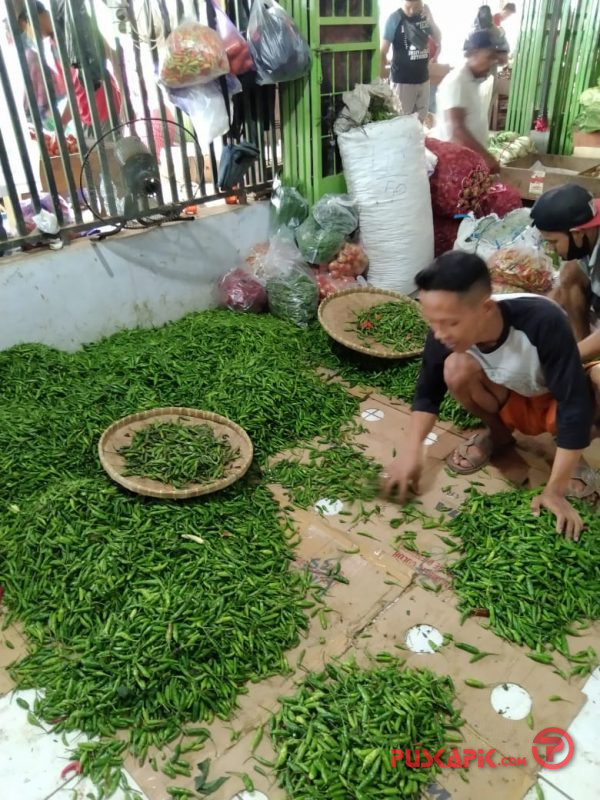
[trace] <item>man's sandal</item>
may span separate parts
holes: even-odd
[[[585,464],[580,464],[571,475],[571,480],[579,480],[584,485],[580,489],[567,492],[566,497],[578,499],[584,499],[592,502],[595,500],[594,495],[600,496],[600,472]]]
[[[469,475],[478,471],[484,467],[490,462],[492,455],[496,455],[509,448],[515,443],[513,438],[504,444],[499,446],[494,446],[490,434],[486,432],[480,432],[474,434],[451,453],[446,459],[446,464],[453,472],[463,475]],[[470,466],[464,467],[455,464],[454,459],[455,454],[464,460],[468,462]],[[469,448],[476,446],[482,451],[482,455],[476,457],[473,455],[469,454]]]

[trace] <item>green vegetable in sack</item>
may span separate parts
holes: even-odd
[[[273,199],[273,203],[277,209],[277,218],[279,223],[294,228],[298,227],[309,216],[309,204],[300,193],[298,190],[292,187],[282,187]]]
[[[276,275],[268,280],[266,285],[270,311],[274,316],[302,327],[306,326],[315,318],[318,304],[318,286],[314,277],[307,268],[297,265],[290,270]]]
[[[580,97],[581,112],[576,122],[577,128],[581,131],[594,132],[600,130],[600,84],[585,90]]]
[[[327,263],[333,259],[340,249],[344,241],[344,234],[337,229],[331,227],[323,228],[317,223],[313,217],[309,217],[296,229],[296,241],[301,254],[308,263],[321,264]]]

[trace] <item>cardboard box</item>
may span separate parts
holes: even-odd
[[[518,189],[523,199],[535,200],[544,192],[552,188],[571,182],[582,186],[590,191],[595,196],[600,196],[600,177],[592,177],[583,173],[592,170],[600,165],[600,160],[551,155],[543,155],[536,153],[511,161],[508,165],[501,168],[500,176],[502,182],[513,186]],[[538,161],[546,168],[539,171],[531,169]]]

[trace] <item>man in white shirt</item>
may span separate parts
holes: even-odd
[[[438,124],[431,134],[436,138],[465,146],[481,155],[492,172],[499,172],[499,164],[486,149],[488,138],[488,113],[480,94],[480,85],[487,78],[498,59],[498,49],[489,31],[476,31],[471,34],[465,43],[465,52],[466,60],[464,65],[451,71],[443,80],[438,88],[437,101]]]

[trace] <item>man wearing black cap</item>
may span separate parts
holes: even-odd
[[[591,333],[591,322],[600,318],[600,200],[595,198],[584,188],[574,184],[566,184],[543,193],[531,210],[532,223],[539,229],[542,236],[565,263],[560,273],[560,285],[551,295],[567,312],[574,330],[582,360],[585,364],[600,358],[600,328]],[[600,397],[600,364],[590,369],[590,376],[597,392]]]
[[[485,160],[492,172],[499,172],[499,164],[486,148],[489,134],[488,127],[488,113],[480,93],[480,85],[491,73],[498,60],[499,52],[497,44],[489,31],[480,30],[472,33],[464,44],[466,60],[464,65],[451,71],[443,80],[438,88],[437,99],[438,124],[431,135],[444,141],[451,141],[464,146],[480,154]]]

